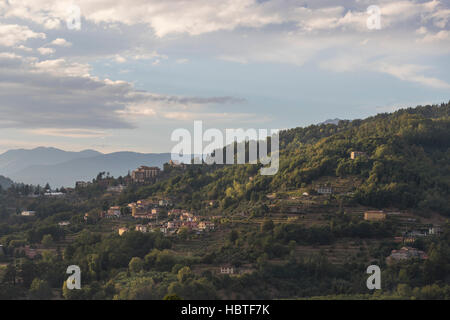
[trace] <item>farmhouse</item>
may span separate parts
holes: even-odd
[[[223,274],[234,274],[234,270],[235,271],[233,267],[221,267],[220,269],[220,273]]]
[[[36,212],[34,211],[22,211],[21,214],[21,216],[32,217],[30,216],[35,216]]]
[[[393,250],[391,251],[391,255],[386,258],[386,263],[391,264],[397,262],[413,259],[419,259],[423,260],[428,259],[428,257],[425,252],[422,251],[415,248],[409,247],[403,247],[399,250]]]
[[[118,193],[120,193],[125,190],[125,186],[123,185],[118,185],[116,186],[110,186],[107,188],[107,192]]]
[[[148,227],[145,225],[138,224],[137,226],[136,224],[135,230],[139,232],[146,233],[148,232]]]
[[[121,211],[119,206],[111,206],[106,213],[105,217],[108,218],[120,218],[121,214]]]
[[[350,157],[350,158],[354,160],[355,159],[359,157],[363,157],[367,155],[366,154],[365,152],[357,151],[352,151]]]
[[[317,189],[317,193],[320,194],[332,194],[333,192],[333,188],[330,186],[319,186]]]
[[[386,219],[386,213],[385,213],[382,211],[367,211],[365,212],[364,213],[364,220],[369,221],[382,221]]]

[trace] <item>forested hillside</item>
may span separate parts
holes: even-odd
[[[262,176],[258,174],[259,165],[209,166],[194,166],[185,172],[175,172],[171,179],[137,191],[133,189],[123,200],[159,193],[180,197],[193,208],[199,209],[203,200],[219,200],[223,209],[233,209],[244,201],[257,202],[270,192],[285,192],[302,188],[312,188],[316,180],[325,177],[337,177],[355,176],[363,181],[360,185],[355,186],[353,200],[361,204],[381,208],[390,206],[400,208],[413,208],[426,211],[433,210],[445,215],[450,215],[450,205],[448,201],[450,182],[450,104],[443,104],[405,109],[389,114],[382,114],[362,120],[340,121],[338,125],[326,124],[292,129],[280,132],[280,170],[275,176]],[[355,150],[365,152],[368,156],[350,159],[350,153]]]
[[[7,189],[13,185],[13,181],[10,179],[6,177],[0,175],[0,187],[3,189]]]
[[[280,133],[280,170],[274,177],[259,175],[260,165],[189,165],[185,167],[166,163],[159,177],[146,183],[127,183],[124,177],[113,178],[100,173],[88,186],[67,190],[62,197],[46,197],[42,190],[26,185],[18,185],[0,192],[0,299],[285,299],[306,298],[323,299],[450,299],[450,244],[449,203],[450,167],[449,140],[450,104],[402,110],[365,119],[291,129]],[[64,282],[67,278],[66,268],[76,264],[82,271],[82,290],[68,290]],[[381,270],[382,290],[369,290],[366,285],[367,268],[376,264]],[[367,219],[366,214],[376,208],[383,210],[381,219]],[[321,193],[319,186],[332,187],[333,192]],[[400,250],[412,253],[405,258],[397,258]],[[123,185],[122,191],[111,191],[111,186]],[[138,214],[146,202],[145,216]],[[350,157],[352,151],[360,152],[358,157]],[[20,213],[25,210],[34,211],[32,215]]]

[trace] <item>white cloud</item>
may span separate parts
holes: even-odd
[[[33,57],[24,57],[14,53],[2,52],[0,56],[0,99],[2,103],[0,107],[0,123],[3,128],[25,128],[33,130],[38,129],[36,133],[48,135],[75,136],[83,137],[92,134],[91,130],[95,131],[116,128],[135,128],[135,121],[145,118],[166,118],[165,113],[184,111],[192,109],[200,113],[208,113],[208,106],[239,102],[243,100],[230,97],[212,97],[208,98],[196,97],[171,96],[136,90],[131,83],[119,80],[101,79],[90,74],[90,66],[83,63],[72,62],[62,58],[56,59],[40,60]]]
[[[20,43],[24,42],[29,39],[36,38],[45,39],[46,35],[43,33],[38,33],[33,31],[29,28],[27,26],[23,26],[15,24],[0,24],[0,45],[10,47],[18,45]]]
[[[101,0],[80,0],[75,3],[80,7],[83,18],[87,21],[117,27],[117,24],[131,25],[144,24],[150,26],[158,37],[164,37],[173,34],[185,33],[195,35],[239,28],[261,28],[266,26],[293,23],[303,30],[310,31],[340,29],[367,32],[366,21],[368,16],[366,10],[369,5],[378,4],[382,10],[383,28],[401,24],[409,20],[416,24],[421,21],[430,21],[436,26],[444,28],[448,22],[450,15],[450,8],[444,7],[444,1],[435,0],[421,1],[401,0],[397,1],[387,0],[381,0],[376,3],[372,1],[365,1],[355,0],[344,2],[340,5],[330,5],[328,1],[317,0],[305,7],[299,1],[277,0],[268,1],[248,0],[191,0],[187,2],[183,0],[161,1],[135,0],[117,0],[113,2]],[[73,0],[42,0],[24,1],[17,0],[9,4],[3,4],[3,14],[5,18],[13,17],[30,20],[41,24],[49,29],[62,28],[68,16],[67,10],[73,4]]]
[[[32,52],[34,50],[31,48],[27,47],[23,45],[18,45],[20,46],[17,46],[14,48],[28,52]]]
[[[396,78],[404,81],[416,83],[430,87],[444,89],[450,89],[450,84],[435,77],[426,75],[427,71],[429,72],[431,68],[426,66],[414,64],[406,64],[399,61],[389,61],[389,62],[378,59],[366,59],[361,56],[358,58],[349,59],[345,56],[341,56],[336,58],[324,61],[319,66],[324,69],[336,72],[348,72],[363,71],[376,72],[388,74]]]
[[[434,77],[424,75],[424,73],[427,69],[426,67],[418,65],[408,64],[394,64],[380,63],[379,66],[381,72],[384,72],[405,81],[413,82],[428,86],[437,88],[450,89],[450,84],[444,81]]]
[[[42,55],[49,55],[55,53],[55,49],[46,47],[41,47],[36,50]]]
[[[126,58],[122,57],[124,56],[119,55],[115,55],[114,60],[118,63],[125,63],[127,61]]]
[[[43,24],[46,29],[56,29],[60,28],[61,23],[59,19],[49,19],[45,21],[44,24]]]
[[[441,30],[441,31],[434,33],[423,33],[425,34],[423,38],[418,40],[420,41],[419,42],[429,43],[434,42],[444,42],[448,43],[450,40],[450,32],[447,30]]]
[[[51,136],[61,137],[78,138],[103,138],[110,135],[106,131],[94,130],[85,129],[71,128],[64,129],[46,128],[40,128],[38,129],[27,130],[32,134],[36,135]]]
[[[69,42],[63,38],[58,38],[54,40],[51,43],[51,45],[64,47],[68,47],[72,46],[72,43]]]

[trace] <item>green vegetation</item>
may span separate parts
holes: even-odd
[[[111,180],[113,184],[123,183],[123,178],[104,177],[102,172],[89,186],[69,191],[64,199],[42,197],[42,188],[24,185],[15,185],[8,189],[0,189],[0,244],[4,246],[0,256],[0,299],[28,298],[33,299],[63,298],[68,299],[293,299],[301,298],[322,299],[450,299],[450,225],[447,220],[450,215],[449,189],[450,185],[450,104],[407,109],[358,120],[286,130],[280,134],[280,170],[275,176],[261,176],[258,172],[260,165],[192,165],[185,169],[167,166],[158,182],[145,186],[131,185],[120,195],[107,194],[104,179]],[[196,232],[182,226],[175,235],[165,235],[158,231],[145,233],[134,231],[137,221],[130,216],[128,203],[153,197],[173,199],[173,207],[193,211],[197,216],[215,221],[216,229],[209,233]],[[409,245],[426,252],[428,259],[412,259],[387,265],[386,257],[404,245],[393,240],[408,230],[436,225],[436,220],[442,226],[442,234],[422,236]],[[366,267],[372,264],[380,265],[382,272],[382,290],[370,293],[366,286]],[[67,278],[66,269],[68,265],[79,265],[82,271],[82,290],[68,290],[64,283]],[[367,209],[382,209],[400,213],[378,222],[365,221],[361,215]],[[114,205],[119,206],[124,217],[119,220],[102,218],[102,212]],[[333,194],[319,195],[316,188],[323,185],[333,186]],[[165,208],[156,216],[159,222],[173,219]],[[23,217],[18,214],[24,210],[36,211],[36,217]],[[350,159],[351,151],[365,152],[361,157]],[[119,236],[117,229],[125,226],[131,230]],[[25,250],[35,250],[35,257],[30,257]],[[221,272],[222,268],[233,269],[233,273]],[[65,226],[58,225],[63,221],[70,222]]]

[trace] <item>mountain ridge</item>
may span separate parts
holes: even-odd
[[[52,147],[40,147],[32,149],[17,149],[9,150],[0,155],[0,174],[13,180],[17,183],[24,183],[28,184],[41,185],[48,183],[52,186],[57,187],[63,186],[66,187],[73,186],[77,180],[90,180],[96,176],[98,172],[105,171],[110,172],[112,176],[126,175],[128,171],[136,168],[141,165],[145,165],[162,167],[162,165],[170,160],[170,153],[142,153],[127,151],[114,152],[105,154],[97,151],[88,149],[78,152],[70,151],[66,151]]]

